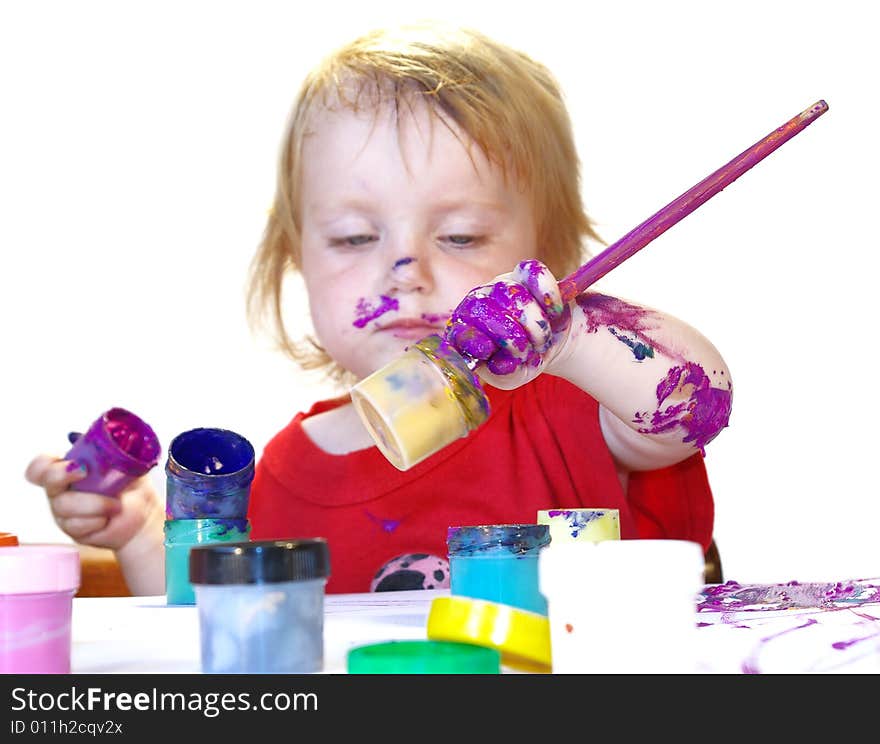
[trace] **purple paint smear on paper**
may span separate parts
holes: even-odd
[[[658,385],[656,391],[658,405],[654,412],[635,412],[633,423],[648,425],[638,428],[639,433],[658,434],[681,427],[687,432],[682,441],[691,442],[705,454],[705,446],[728,425],[732,404],[732,384],[728,381],[726,389],[711,387],[709,378],[701,366],[689,361],[682,366],[673,366]],[[668,399],[669,404],[663,408]]]
[[[862,643],[880,638],[877,622],[880,618],[866,610],[870,607],[878,607],[880,589],[875,580],[860,579],[834,582],[804,582],[794,581],[766,584],[741,584],[735,581],[703,587],[696,606],[702,616],[717,615],[723,624],[744,629],[771,627],[790,611],[794,619],[803,621],[777,631],[763,635],[739,664],[740,671],[747,674],[762,674],[761,656],[780,638],[795,633],[799,639],[803,636],[805,644],[819,642],[836,653],[832,656],[814,659],[814,668],[806,668],[799,671],[834,671],[839,667],[851,667],[862,659],[874,656],[873,647]],[[841,629],[848,635],[836,640],[829,640],[827,632],[815,633],[819,625],[832,628],[842,625],[824,620],[828,613],[845,613],[859,619],[850,627]],[[699,622],[697,627],[709,627],[718,623]],[[747,619],[747,623],[735,621],[737,617]],[[855,654],[848,652],[857,646]]]
[[[834,609],[877,601],[880,597],[880,587],[871,584],[852,581],[838,582],[803,582],[793,581],[782,583],[744,585],[731,580],[723,584],[703,587],[697,606],[698,612],[758,612],[801,608]]]
[[[379,298],[379,303],[375,306],[365,298],[360,298],[355,309],[356,319],[353,324],[356,327],[363,328],[370,322],[390,311],[395,311],[399,309],[399,304],[398,300],[382,294]]]

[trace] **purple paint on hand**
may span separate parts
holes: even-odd
[[[635,413],[633,423],[650,424],[637,430],[641,433],[658,434],[682,427],[687,432],[682,441],[691,442],[705,454],[705,446],[728,425],[732,404],[732,385],[728,381],[726,389],[711,387],[709,378],[701,366],[695,363],[689,362],[682,366],[672,367],[656,389],[658,405],[653,413]],[[663,408],[667,400],[670,404]]]
[[[557,296],[547,291],[548,281],[553,279],[546,267],[539,261],[533,259],[520,262],[513,274],[514,280],[506,279],[476,288],[469,293],[453,312],[446,330],[446,338],[467,358],[485,362],[487,370],[497,375],[511,374],[522,366],[539,367],[556,334],[566,329],[570,320],[570,312],[567,306],[560,304]],[[529,319],[526,308],[536,302],[540,304],[543,317]]]
[[[365,298],[359,298],[355,311],[357,317],[353,324],[356,327],[363,328],[370,322],[390,311],[395,311],[399,309],[399,301],[386,295],[381,295],[379,299],[378,305],[374,306]]]

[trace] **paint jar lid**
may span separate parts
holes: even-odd
[[[189,578],[191,583],[203,585],[247,584],[277,583],[327,578],[330,574],[330,558],[328,545],[324,538],[219,543],[193,546],[190,550],[189,561]]]
[[[456,596],[436,597],[432,602],[427,621],[427,637],[432,640],[442,640],[479,645],[496,649],[501,653],[501,663],[519,670],[545,673],[551,671],[550,627],[548,617],[504,604]]]
[[[74,591],[78,589],[80,584],[80,559],[79,550],[74,546],[43,544],[29,544],[0,547],[0,591],[3,595],[30,594]]]
[[[500,551],[517,555],[537,555],[541,548],[550,543],[549,525],[544,524],[497,524],[493,525],[451,526],[447,530],[447,547],[450,555],[467,555],[479,553]]]
[[[347,654],[347,666],[349,674],[500,674],[500,654],[497,650],[483,646],[447,641],[415,640],[404,640],[373,644],[352,648]]]

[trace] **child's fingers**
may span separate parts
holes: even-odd
[[[43,487],[50,498],[69,489],[70,484],[82,479],[86,474],[85,469],[70,461],[66,461],[60,458],[43,454],[36,457],[30,462],[25,471],[25,476],[28,481],[36,485]]]
[[[78,517],[60,518],[56,516],[56,522],[62,530],[77,542],[84,542],[91,535],[106,527],[108,520],[106,517]]]
[[[507,349],[510,354],[518,358],[525,358],[531,345],[531,339],[521,324],[520,319],[521,311],[516,306],[515,300],[508,296],[508,288],[520,286],[499,281],[492,285],[481,286],[475,289],[458,305],[452,316],[452,327],[448,338],[462,350],[476,359],[487,359],[487,352],[494,353],[496,349]],[[495,348],[478,350],[471,347],[469,334],[472,334],[481,341],[486,338],[491,339]],[[526,294],[524,288],[519,288]]]
[[[121,511],[121,504],[119,499],[94,493],[66,490],[50,498],[52,511],[56,518],[66,519],[77,518],[92,518],[99,517],[105,520]]]
[[[547,267],[537,260],[531,259],[519,263],[513,273],[514,279],[527,288],[549,318],[554,318],[564,311],[564,307],[561,294],[556,279]]]

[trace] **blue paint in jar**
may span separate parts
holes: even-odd
[[[454,526],[447,529],[447,544],[450,567],[450,594],[486,600],[545,615],[548,611],[546,598],[539,592],[538,573],[538,556],[541,549],[550,543],[549,526],[533,524],[508,524],[498,525]]]
[[[241,519],[246,517],[255,464],[255,450],[246,438],[230,430],[214,428],[197,428],[179,434],[170,444],[166,466],[166,518],[171,519],[199,519],[208,518]]]

